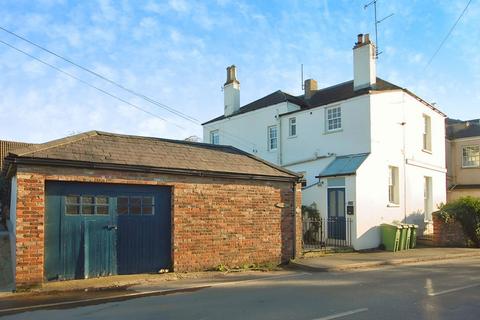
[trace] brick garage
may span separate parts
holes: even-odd
[[[135,191],[135,186],[169,187],[171,200],[170,207],[171,222],[170,251],[171,267],[175,271],[192,271],[209,269],[222,264],[231,266],[249,263],[279,263],[287,261],[301,248],[301,227],[299,209],[301,202],[300,188],[295,187],[299,176],[262,161],[234,148],[140,137],[126,136],[97,132],[83,134],[28,148],[8,157],[8,173],[12,180],[12,199],[10,223],[15,241],[15,278],[17,287],[38,284],[46,280],[46,257],[51,246],[45,244],[47,185],[60,182],[65,185],[82,183],[86,186],[127,186]]]

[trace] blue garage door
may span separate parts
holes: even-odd
[[[118,274],[126,274],[150,272],[156,272],[160,269],[171,267],[171,190],[167,187],[55,182],[46,182],[45,271],[47,279],[71,279],[86,278]]]

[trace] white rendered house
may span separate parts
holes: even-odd
[[[279,90],[240,108],[240,84],[236,77],[235,65],[227,68],[227,81],[224,86],[225,104],[224,115],[204,123],[204,142],[231,145],[293,171],[304,174],[305,182],[302,191],[303,205],[315,203],[324,217],[344,217],[348,215],[352,220],[351,233],[353,247],[358,250],[376,247],[381,243],[379,225],[385,222],[406,222],[420,225],[420,231],[428,232],[431,227],[431,213],[436,210],[438,204],[446,201],[445,136],[445,115],[440,111],[408,90],[376,77],[375,48],[368,36],[359,35],[353,49],[354,67],[354,80],[318,90],[316,80],[305,80],[305,95],[293,96]]]

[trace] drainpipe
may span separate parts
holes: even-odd
[[[276,113],[276,115],[278,131],[278,144],[277,163],[281,166],[282,164],[282,130],[281,119],[279,114],[279,110],[277,108]]]
[[[295,181],[293,185],[293,233],[293,239],[292,254],[292,258],[295,259],[296,255],[297,248],[296,247],[296,213],[297,215],[296,208],[296,199],[297,185],[297,181]]]

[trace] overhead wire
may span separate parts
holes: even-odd
[[[164,109],[180,117],[197,125],[200,125],[200,121],[186,114],[156,100],[134,90],[126,87],[118,82],[111,79],[101,74],[79,64],[70,59],[65,57],[46,48],[4,27],[0,26],[0,30],[1,30],[22,40],[62,60],[70,64],[107,82],[140,98],[145,100],[150,103],[156,106]]]
[[[134,90],[128,88],[120,83],[109,78],[101,74],[79,64],[70,59],[65,57],[26,38],[4,27],[0,26],[0,30],[1,30],[21,40],[66,62],[84,71],[121,89],[146,101],[154,105],[164,109],[196,125],[201,125],[199,120],[158,101]],[[0,40],[0,42],[9,47],[28,56],[33,59],[54,69],[59,72],[64,74],[100,92],[126,104],[150,115],[169,123],[169,121],[160,116],[140,107],[101,88],[90,83],[39,58],[4,41]],[[244,146],[248,146],[248,149],[252,148],[252,152],[258,151],[256,143],[254,143],[244,138],[231,133],[223,129],[220,130],[225,134],[236,140]],[[171,123],[184,130],[185,128],[173,122]]]
[[[82,79],[68,72],[33,55],[2,40],[0,40],[0,43],[4,44],[12,49],[17,51],[59,72],[80,82],[87,86],[92,88],[108,96],[128,105],[150,115],[168,123],[169,122],[181,129],[185,130],[186,128],[164,118],[141,107],[128,101],[109,92]]]
[[[459,22],[464,15],[470,5],[473,0],[469,0],[465,7],[445,37],[442,41],[439,46],[429,60],[424,69],[428,68],[428,67],[441,49]]]

